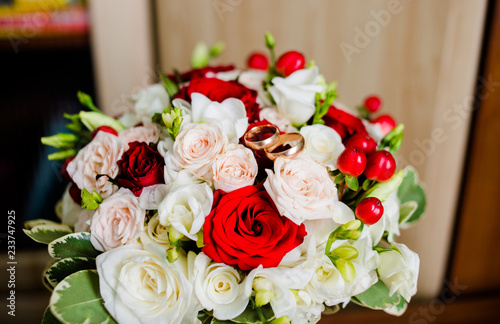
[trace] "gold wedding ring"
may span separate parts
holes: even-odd
[[[244,139],[246,146],[252,149],[257,150],[261,150],[271,146],[278,141],[279,136],[280,137],[278,128],[273,125],[263,125],[261,126],[256,126],[252,128],[244,135]],[[269,138],[264,138],[265,134],[272,134]]]
[[[286,134],[280,135],[278,141],[271,146],[265,149],[266,155],[269,159],[273,161],[280,157],[288,158],[292,158],[296,156],[303,150],[304,144],[304,140],[303,136],[299,133],[288,133]],[[291,146],[286,149],[279,149],[287,146]]]
[[[268,158],[273,161],[279,157],[292,158],[299,154],[303,150],[304,144],[304,137],[299,133],[279,134],[279,129],[273,125],[263,125],[261,126],[256,126],[249,130],[244,136],[244,140],[247,147],[256,150],[264,150],[267,157]],[[266,138],[270,133],[272,135]]]

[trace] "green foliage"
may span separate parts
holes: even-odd
[[[69,226],[47,220],[39,219],[25,222],[23,232],[35,241],[41,243],[49,244],[54,240],[71,233],[73,233],[72,229]]]
[[[79,257],[94,258],[101,253],[95,249],[90,241],[90,233],[80,232],[66,235],[55,240],[50,243],[48,247],[49,254],[54,258],[60,258],[58,259]]]
[[[379,281],[369,288],[369,289],[362,293],[353,297],[352,296],[352,301],[362,306],[367,307],[373,309],[385,309],[400,304],[402,297],[397,293],[395,293],[391,296],[389,296],[390,289],[385,285],[383,281],[379,280]]]
[[[426,202],[426,198],[425,193],[421,185],[419,184],[416,172],[413,168],[408,167],[404,169],[404,176],[398,190],[398,197],[401,203],[400,212],[400,225],[409,224],[414,222],[421,218],[425,210]]]
[[[95,259],[89,258],[75,257],[77,258],[67,258],[59,260],[54,263],[45,271],[44,276],[46,282],[50,284],[53,288],[68,276],[76,272],[81,270],[92,269],[96,269]]]
[[[82,199],[81,206],[83,208],[87,210],[93,210],[97,209],[100,203],[102,203],[103,199],[101,195],[94,189],[92,193],[91,193],[85,188],[83,188],[81,194]]]

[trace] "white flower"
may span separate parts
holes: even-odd
[[[213,192],[205,182],[201,184],[190,184],[178,186],[171,189],[171,190],[160,204],[158,208],[159,218],[160,224],[173,227],[179,232],[191,239],[195,241],[198,239],[197,235],[204,223],[205,218],[210,212],[213,200]]]
[[[268,121],[279,128],[281,131],[286,133],[297,132],[296,128],[292,126],[291,122],[280,114],[276,108],[265,108],[260,111],[259,116],[260,120],[264,120],[264,119]]]
[[[409,249],[406,245],[395,243],[396,250],[385,251],[380,253],[380,258],[381,262],[378,271],[380,278],[386,285],[389,288],[391,297],[396,291],[408,302],[410,301],[412,296],[416,294],[420,260],[417,254]]]
[[[230,144],[226,152],[218,156],[213,164],[214,184],[215,189],[220,189],[226,192],[226,193],[253,184],[258,172],[258,166],[252,151],[240,144]]]
[[[265,268],[259,267],[254,269],[249,273],[248,277],[253,279],[254,290],[260,284],[256,284],[257,281],[264,281],[267,285],[266,290],[270,290],[273,296],[269,303],[272,308],[276,318],[284,316],[293,317],[296,311],[297,306],[295,296],[291,289],[297,290],[303,288],[309,281],[313,274],[311,269],[279,267]]]
[[[384,136],[384,134],[381,125],[377,123],[377,124],[370,123],[370,122],[364,119],[362,119],[363,124],[369,136],[373,138],[377,143],[381,143],[380,142]]]
[[[171,264],[167,261],[165,251],[150,246],[148,250],[141,249],[141,245],[131,245],[118,248],[99,255],[96,259],[97,269],[99,276],[99,285],[105,308],[119,323],[195,323],[197,313],[192,284],[188,281],[187,262],[186,257],[181,255],[177,261]]]
[[[304,148],[306,153],[318,162],[323,164],[331,170],[335,170],[338,156],[342,153],[345,148],[342,143],[342,139],[338,133],[330,127],[316,123],[315,125],[305,126],[301,128],[300,132],[304,139],[305,143]]]
[[[380,220],[376,223],[372,225],[367,226],[373,241],[373,245],[377,245],[380,241],[385,231],[388,233],[388,240],[390,243],[394,242],[394,237],[399,236],[400,232],[399,227],[399,220],[400,214],[399,209],[400,205],[396,190],[388,196],[387,200],[382,201],[382,205],[384,209],[384,212]]]
[[[108,197],[115,192],[118,188],[110,182],[105,175],[96,180],[96,175],[104,174],[114,179],[118,174],[119,170],[117,162],[121,157],[123,153],[123,147],[122,142],[117,136],[104,132],[98,132],[94,139],[78,153],[74,160],[69,163],[67,167],[67,172],[80,190],[84,188],[91,192],[95,190],[104,198]]]
[[[135,94],[132,98],[135,102],[135,109],[137,116],[141,119],[146,118],[150,119],[155,113],[160,113],[166,108],[170,106],[169,100],[169,96],[162,84],[155,84],[150,86],[149,86]]]
[[[242,274],[232,267],[221,263],[211,263],[211,259],[201,252],[195,259],[194,268],[195,281],[194,282],[196,296],[204,308],[209,311],[213,310],[213,316],[220,320],[229,320],[241,314],[245,309],[249,301],[251,293],[251,285],[252,279],[248,277],[242,278]],[[250,284],[246,284],[248,280]]]
[[[90,227],[90,220],[94,214],[94,210],[88,210],[84,209],[78,204],[73,200],[69,192],[69,188],[72,186],[69,184],[66,189],[61,200],[60,200],[56,206],[56,212],[62,223],[71,226],[75,227],[75,232],[88,232]]]
[[[306,154],[301,154],[293,159],[281,158],[276,159],[274,165],[274,173],[267,169],[268,177],[264,184],[266,190],[273,200],[277,207],[280,214],[288,218],[297,224],[301,224],[304,220],[323,219],[331,218],[336,222],[342,224],[354,219],[354,213],[348,212],[348,208],[344,208],[338,200],[336,187],[326,168],[315,161]]]
[[[263,81],[267,78],[267,71],[258,70],[254,69],[250,69],[241,73],[238,78],[238,82],[246,87],[250,89],[256,90],[258,94],[256,102],[262,107],[268,107],[272,105],[268,92],[264,89],[263,85]]]
[[[199,93],[193,93],[191,96],[192,101],[191,105],[192,109],[192,118],[194,123],[209,123],[219,125],[223,134],[227,136],[229,142],[237,143],[239,138],[243,136],[248,126],[248,121],[244,104],[241,100],[234,98],[225,99],[222,103],[212,101],[205,96]]]
[[[171,248],[168,233],[168,227],[164,226],[159,222],[159,217],[157,212],[153,217],[151,217],[145,229],[140,235],[141,242],[145,245],[148,244],[155,244],[160,246],[166,250]]]
[[[276,77],[272,79],[273,86],[268,89],[276,103],[279,113],[289,119],[293,125],[298,126],[303,124],[309,120],[313,115],[315,111],[315,94],[323,92],[326,86],[318,84],[320,78],[317,67],[313,67],[315,68],[298,70],[294,72],[286,78]]]
[[[143,126],[139,126],[130,128],[124,130],[119,133],[119,138],[123,141],[124,145],[124,150],[128,150],[129,146],[128,144],[135,141],[141,142],[145,142],[146,144],[153,143],[157,143],[159,139],[160,133],[160,129],[156,124],[152,123],[147,123]]]
[[[136,242],[140,235],[144,226],[145,210],[139,207],[139,199],[128,189],[122,188],[114,194],[103,201],[99,206],[92,218],[90,230],[91,230],[91,243],[98,251],[107,251],[119,247],[119,246]]]
[[[184,169],[189,171],[200,178],[210,182],[213,178],[212,166],[215,160],[218,155],[224,153],[227,147],[227,137],[223,135],[219,126],[210,124],[200,124],[192,123],[184,126],[182,130],[178,135],[172,149],[165,154],[166,169],[170,168],[177,171]]]

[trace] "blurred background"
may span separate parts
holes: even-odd
[[[230,64],[245,67],[246,58],[253,51],[265,51],[264,34],[268,30],[275,36],[277,54],[293,49],[303,52],[308,60],[314,60],[327,81],[338,81],[338,100],[353,108],[371,94],[378,94],[383,100],[383,113],[389,113],[406,126],[404,143],[398,159],[400,166],[411,164],[418,170],[428,196],[426,216],[416,226],[403,232],[401,240],[420,255],[421,264],[418,293],[403,316],[398,319],[379,311],[367,311],[353,305],[335,315],[323,317],[322,323],[341,321],[383,323],[498,323],[500,302],[500,258],[496,231],[500,226],[500,212],[497,205],[500,187],[500,2],[484,0],[312,0],[308,1],[292,0],[89,0],[0,0],[0,93],[2,146],[8,148],[0,151],[1,193],[5,213],[13,209],[16,214],[16,321],[6,314],[8,309],[0,310],[2,322],[39,323],[50,295],[41,284],[41,273],[49,258],[45,246],[31,242],[22,232],[22,222],[37,218],[55,219],[54,206],[66,186],[60,174],[61,163],[46,160],[52,151],[40,144],[39,138],[63,131],[65,123],[61,113],[75,113],[81,108],[75,96],[78,89],[93,96],[101,109],[116,116],[130,108],[129,96],[156,81],[158,71],[188,70],[192,51],[199,40],[211,45],[219,41],[226,43],[225,52],[213,63]],[[6,220],[2,226],[2,265],[7,266]],[[8,271],[0,271],[0,291],[3,298],[7,298]]]

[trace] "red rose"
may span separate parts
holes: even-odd
[[[193,80],[191,79],[199,78],[203,78],[207,75],[206,74],[211,72],[213,73],[224,72],[234,70],[234,66],[232,65],[227,65],[223,66],[207,66],[202,68],[194,69],[193,69],[189,71],[178,75],[178,77],[177,76],[173,74],[167,76],[173,81],[176,82],[176,81],[187,82]],[[177,81],[177,78],[181,79]]]
[[[129,188],[133,192],[135,196],[140,196],[143,188],[149,186],[156,184],[164,183],[164,160],[159,152],[149,147],[146,143],[137,141],[129,143],[129,149],[124,153],[122,157],[117,163],[121,171],[119,176],[115,179],[121,187]]]
[[[366,130],[361,120],[357,117],[347,112],[337,108],[332,105],[329,109],[327,113],[323,118],[326,125],[336,130],[342,138],[343,140],[352,135],[356,133],[362,132],[366,133]]]
[[[212,210],[205,220],[204,229],[204,240],[205,246],[201,249],[204,253],[216,262],[222,262],[231,266],[235,266],[244,271],[251,270],[262,264],[264,268],[278,266],[284,256],[290,251],[302,243],[306,232],[303,224],[298,226],[287,218],[280,215],[272,200],[261,184],[244,187],[228,193],[220,190],[215,190]]]
[[[244,103],[248,119],[250,123],[258,120],[260,108],[258,103],[256,102],[257,98],[257,91],[249,89],[235,81],[226,81],[214,78],[197,78],[192,80],[189,84],[181,89],[174,97],[184,99],[191,103],[191,97],[192,93],[200,93],[212,100],[220,103],[228,98],[235,98],[239,99]]]

